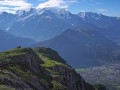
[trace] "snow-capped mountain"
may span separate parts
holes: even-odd
[[[52,8],[36,9],[31,8],[30,10],[26,11],[18,11],[16,15],[18,15],[18,19],[17,19],[16,23],[14,23],[11,27],[9,31],[11,33],[19,36],[28,37],[39,40],[45,40],[53,37],[59,34],[65,30],[65,29],[70,28],[72,27],[72,23],[73,19],[74,21],[73,23],[77,23],[78,19],[76,19],[80,17],[76,16],[68,11],[67,11],[63,9],[54,9]],[[76,24],[73,24],[74,26]],[[17,27],[17,31],[16,29]]]
[[[71,12],[68,11],[64,9],[60,9],[50,8],[46,8],[42,9],[39,9],[41,14],[44,14],[49,16],[51,14],[55,14],[53,15],[59,18],[65,18],[63,19],[67,18],[71,18]]]
[[[57,9],[51,8],[37,9],[31,8],[30,10],[24,11],[18,11],[16,15],[17,15],[18,19],[17,20],[11,27],[9,30],[9,32],[18,36],[28,37],[33,39],[40,40],[44,40],[49,39],[61,33],[65,30],[69,28],[74,28],[72,27],[80,26],[82,28],[86,28],[86,26],[87,24],[87,27],[92,28],[92,25],[83,21],[80,17],[75,14],[73,14],[70,12],[64,9]],[[17,27],[17,31],[16,29]]]
[[[0,18],[1,16],[2,18],[0,21],[0,28],[3,29],[7,30],[11,33],[18,36],[26,37],[42,41],[48,39],[49,39],[61,33],[65,30],[69,28],[74,28],[78,27],[82,29],[93,29],[98,31],[106,36],[110,38],[118,43],[120,42],[120,37],[118,33],[120,33],[120,29],[119,31],[120,25],[120,19],[117,17],[111,17],[96,13],[88,12],[81,12],[78,14],[73,14],[70,12],[64,9],[46,8],[40,9],[32,8],[28,10],[21,10],[17,11],[15,15],[7,13],[8,15],[8,17],[0,14]],[[4,25],[5,28],[4,29],[2,25]],[[5,19],[9,18],[8,19],[8,20]]]
[[[38,16],[38,15],[43,17],[44,18],[48,17],[49,19],[49,17],[54,18],[54,17],[66,19],[64,18],[71,18],[71,15],[70,17],[71,13],[70,12],[64,9],[61,9],[49,8],[38,9],[34,8],[30,8],[29,10],[19,10],[16,12],[17,16],[21,17],[25,17],[23,18],[33,16]]]
[[[84,19],[89,18],[96,19],[96,20],[101,18],[102,16],[102,14],[95,13],[87,12],[81,12],[77,15]]]
[[[76,57],[72,59],[76,60],[83,57],[84,58],[87,58],[85,60],[91,59],[92,60],[96,60],[95,52],[99,52],[97,53],[98,57],[101,55],[100,58],[108,56],[107,59],[109,59],[108,57],[113,54],[106,55],[110,52],[113,52],[115,47],[119,47],[118,45],[114,45],[114,42],[120,43],[120,34],[119,36],[120,30],[120,19],[117,17],[111,17],[100,14],[89,12],[82,12],[78,14],[73,14],[70,12],[64,9],[58,9],[50,8],[38,9],[32,8],[28,10],[20,10],[15,13],[17,14],[13,14],[5,13],[5,12],[0,14],[1,19],[0,20],[0,28],[1,28],[12,34],[17,36],[30,38],[41,41],[50,39],[56,37],[60,35],[62,37],[61,42],[58,42],[59,38],[55,38],[55,43],[49,43],[53,45],[53,46],[57,44],[56,43],[58,43],[58,48],[61,46],[63,49],[59,49],[64,51],[67,48],[68,52],[67,50],[66,53],[69,53],[69,49],[72,48],[71,44],[72,45],[77,45],[79,46],[74,46],[78,48],[76,49],[71,50],[76,53],[77,49],[79,53],[73,55]],[[91,30],[95,31],[90,33],[84,32],[84,34],[84,38],[82,36],[83,35],[83,32],[80,32],[80,34],[78,38],[76,35],[78,32],[74,33],[75,28],[76,29],[87,31]],[[63,35],[63,32],[70,28],[74,29],[72,30],[74,31],[70,33],[70,35],[67,34]],[[81,43],[85,41],[88,41],[87,44]],[[64,54],[66,59],[69,59],[66,54]],[[109,45],[110,47],[107,51],[106,49]],[[4,25],[5,27],[5,29],[1,26]],[[70,43],[69,44],[69,45],[66,44],[66,42]],[[71,41],[69,42],[70,39],[72,39],[72,43]],[[77,56],[82,56],[80,57],[79,57],[76,59]],[[65,44],[66,46],[66,48],[64,50]],[[83,50],[83,52],[79,52],[79,51]],[[68,47],[70,44],[70,47],[71,48],[69,48]],[[90,52],[93,50],[93,53]],[[88,58],[85,56],[88,55]],[[96,59],[98,60],[100,59],[98,58]],[[85,38],[87,38],[88,39],[83,39]],[[97,34],[94,33],[97,32]],[[108,44],[105,43],[108,42]],[[100,44],[103,43],[103,45]],[[112,50],[110,49],[111,47],[112,49]],[[105,51],[106,51],[108,52],[106,53]],[[73,54],[69,55],[72,56],[72,55]],[[115,41],[113,42],[110,41]],[[97,45],[95,44],[98,43]],[[96,47],[95,49],[93,48]],[[101,53],[102,51],[102,55]]]
[[[120,29],[120,21],[119,17],[111,17],[96,13],[86,12],[82,12],[77,15],[82,18],[85,22],[90,23],[98,28],[97,30],[106,36],[118,43],[120,43],[120,35],[119,37]]]
[[[4,30],[8,30],[12,24],[16,21],[16,15],[9,13],[5,12],[1,12],[0,15],[0,29]]]

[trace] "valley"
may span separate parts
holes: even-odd
[[[119,77],[120,73],[120,63],[115,63],[117,64],[103,65],[105,66],[96,67],[88,68],[76,69],[77,72],[81,74],[84,79],[88,82],[92,84],[101,84],[107,86],[107,89],[110,90],[120,90],[120,75]]]

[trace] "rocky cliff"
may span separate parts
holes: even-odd
[[[105,90],[103,89],[99,89],[98,86],[93,86],[85,82],[82,77],[78,74],[76,72],[71,66],[67,65],[65,61],[54,51],[49,48],[37,48],[33,49],[29,48],[22,48],[18,47],[20,48],[15,48],[15,49],[3,52],[0,53],[0,89],[3,90]],[[103,87],[99,86],[101,87],[99,88],[105,88]]]

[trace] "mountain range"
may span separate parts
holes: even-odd
[[[21,90],[25,89],[26,90],[106,90],[106,88],[100,84],[106,85],[109,90],[120,90],[119,80],[120,54],[120,24],[120,17],[112,17],[103,15],[98,13],[88,12],[81,12],[77,14],[74,14],[67,10],[63,9],[47,8],[40,9],[32,8],[28,9],[30,10],[18,10],[15,14],[4,12],[0,13],[0,89],[3,90],[7,89],[10,90],[18,89]],[[84,81],[84,79],[78,74],[76,72],[71,66],[75,68],[89,68],[87,69],[82,69],[82,75],[89,83],[94,84],[99,84],[97,85],[91,85]],[[41,48],[20,48],[22,47],[43,47]],[[7,50],[16,47],[16,48],[11,50]],[[90,83],[94,81],[96,83]],[[1,51],[6,51],[2,53]]]
[[[118,45],[114,42],[103,35],[94,30],[80,30],[82,29],[72,30],[68,29],[61,34],[53,38],[52,39],[37,43],[38,44],[33,45],[33,47],[48,47],[53,49],[57,51],[68,63],[74,67],[90,67],[97,66],[110,63],[114,63],[119,62],[120,50],[120,46]]]
[[[120,38],[118,32],[119,34],[120,22],[120,18],[116,17],[111,17],[96,13],[88,12],[81,12],[77,14],[73,14],[70,12],[64,9],[59,9],[49,8],[39,9],[31,8],[31,9],[27,11],[21,10],[17,11],[16,14],[10,14],[5,12],[0,14],[0,18],[1,16],[2,18],[0,21],[1,25],[5,25],[0,29],[7,30],[8,30],[8,32],[21,37],[25,37],[34,39],[40,41],[47,40],[56,36],[65,31],[66,29],[71,28],[76,28],[78,27],[82,29],[85,29],[90,30],[88,29],[96,30],[105,35],[105,36],[118,43]],[[10,22],[6,22],[6,25],[3,24],[6,18],[6,21],[12,21]]]
[[[11,14],[6,12],[0,13],[0,28],[13,35],[19,37],[21,37],[33,39],[39,41],[39,42],[35,44],[32,42],[29,44],[27,43],[27,46],[33,44],[32,46],[35,47],[35,46],[40,47],[40,46],[45,47],[49,47],[55,49],[62,57],[68,61],[68,63],[75,67],[79,67],[94,66],[104,64],[110,62],[114,62],[119,61],[119,54],[120,50],[119,43],[120,38],[119,34],[120,22],[120,18],[116,17],[111,17],[96,13],[88,12],[81,12],[77,14],[73,14],[70,12],[64,9],[60,9],[48,8],[40,9],[30,8],[32,9],[26,11],[24,10],[20,10],[15,13],[17,14]],[[17,40],[23,42],[23,43],[19,43],[12,46],[13,47],[18,45],[21,46],[26,46],[26,45],[21,45],[25,42],[19,40]],[[3,45],[4,46],[0,48],[8,47]],[[7,36],[3,37],[7,39]],[[29,41],[30,40],[26,40],[24,41]],[[4,49],[8,49],[10,48],[6,48]],[[12,40],[15,41],[17,41],[16,40]]]
[[[33,44],[34,42],[35,44],[35,40],[34,40],[27,38],[23,38],[12,35],[7,32],[6,32],[2,30],[0,30],[0,52],[6,50],[14,48],[18,46],[25,46],[23,47],[27,46],[26,47]]]

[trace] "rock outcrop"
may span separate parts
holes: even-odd
[[[3,52],[0,53],[0,86],[2,85],[3,88],[8,88],[8,87],[13,90],[15,89],[16,90],[101,90],[103,89],[98,89],[91,85],[85,82],[83,78],[78,74],[76,72],[71,66],[67,65],[65,61],[54,51],[48,48],[37,48],[33,49],[29,48],[15,48],[15,49]]]

